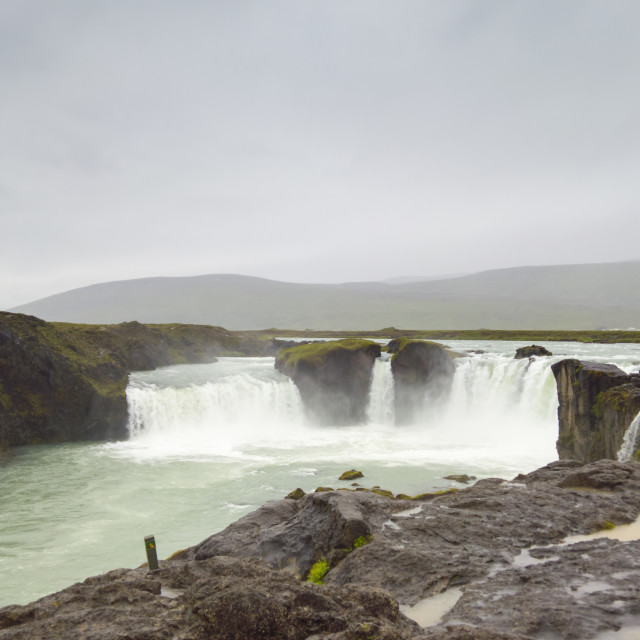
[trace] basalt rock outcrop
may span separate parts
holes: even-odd
[[[394,400],[396,421],[400,424],[412,423],[414,418],[430,406],[440,403],[447,398],[451,388],[455,367],[448,352],[437,343],[400,339],[391,341],[388,348],[393,354],[391,365],[394,381]]]
[[[219,355],[273,355],[281,346],[278,341],[244,337],[217,327],[189,325],[172,325],[150,326],[134,322],[101,326],[46,322],[31,316],[0,312],[0,448],[28,444],[74,441],[119,439],[127,436],[127,406],[125,393],[129,372],[173,364],[212,362]]]
[[[161,562],[159,572],[120,569],[87,580],[31,604],[0,609],[0,639],[109,640],[117,638],[203,640],[210,637],[241,640],[258,638],[359,640],[444,639],[526,640],[534,638],[587,639],[637,622],[640,611],[640,542],[599,539],[572,542],[567,536],[601,530],[635,520],[640,510],[640,463],[603,460],[589,465],[563,460],[509,481],[489,477],[459,492],[424,494],[421,500],[395,499],[364,489],[305,494],[301,499],[272,501],[212,537]],[[423,628],[405,616],[417,617],[411,606],[447,591],[459,596],[452,609]],[[323,557],[330,565],[322,586],[303,581],[309,567]]]
[[[549,356],[554,355],[544,347],[539,345],[531,345],[529,346],[521,347],[516,350],[515,359],[522,359],[534,357]]]
[[[376,358],[380,356],[381,350],[380,345],[371,341],[358,339],[310,343],[282,349],[276,356],[275,368],[292,379],[298,388],[306,411],[311,420],[320,424],[354,424],[364,421],[371,383],[372,370]]]
[[[552,370],[556,379],[559,404],[558,412],[559,430],[557,449],[560,459],[572,459],[588,462],[603,458],[616,459],[626,431],[640,410],[640,376],[627,374],[614,365],[568,359],[552,364]]]

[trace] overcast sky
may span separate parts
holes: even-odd
[[[331,282],[383,279],[401,275],[436,275],[524,265],[619,261],[640,258],[640,1],[631,0],[1,0],[0,5],[0,309],[96,282],[143,277],[235,273],[299,282]]]

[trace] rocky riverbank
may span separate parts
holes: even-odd
[[[364,489],[314,492],[301,497],[270,502],[199,544],[161,562],[159,571],[119,569],[87,580],[31,604],[0,609],[0,639],[166,639],[243,638],[363,640],[440,639],[520,640],[538,638],[586,639],[640,623],[640,542],[598,539],[562,544],[567,536],[609,529],[634,521],[640,512],[640,463],[603,460],[589,464],[562,460],[511,481],[484,479],[465,489],[407,499]],[[453,595],[451,609],[422,627],[410,618],[444,592]],[[323,585],[304,581],[318,563],[324,563]]]

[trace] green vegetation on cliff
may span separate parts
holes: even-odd
[[[330,355],[339,352],[354,352],[363,350],[365,351],[370,348],[379,349],[379,345],[369,340],[358,338],[351,338],[342,340],[334,341],[315,342],[297,345],[282,349],[276,356],[276,368],[286,369],[294,372],[301,363],[311,368],[318,366],[325,362]]]

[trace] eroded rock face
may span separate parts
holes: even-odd
[[[60,442],[72,440],[89,440],[116,439],[126,436],[127,406],[124,391],[129,373],[123,363],[110,357],[85,361],[72,348],[62,349],[58,345],[62,338],[56,330],[43,321],[29,316],[11,317],[15,314],[0,314],[0,439],[10,446],[47,442]]]
[[[431,405],[436,405],[444,401],[450,393],[455,367],[448,353],[438,344],[421,341],[396,341],[390,346],[394,354],[391,363],[394,380],[394,398],[396,422],[403,424],[412,423],[417,416]]]
[[[306,410],[311,420],[317,423],[338,425],[359,423],[364,421],[369,395],[373,365],[381,351],[379,345],[368,340],[349,339],[345,340],[299,345],[281,350],[276,357],[275,368],[292,379],[300,392]]]
[[[556,380],[559,403],[558,413],[559,429],[557,448],[560,459],[573,459],[588,462],[603,458],[616,459],[626,431],[640,409],[640,381],[637,376],[629,376],[615,365],[565,359],[551,366]]]
[[[77,639],[109,640],[117,638],[202,640],[210,638],[245,640],[258,638],[360,640],[398,639],[519,640],[548,637],[565,640],[594,638],[599,632],[618,629],[640,612],[640,541],[591,540],[564,545],[560,544],[567,535],[593,531],[634,520],[640,511],[640,463],[603,460],[590,464],[561,460],[510,482],[490,477],[464,490],[431,496],[425,501],[388,498],[368,490],[335,491],[270,502],[214,536],[162,563],[158,572],[120,569],[88,580],[28,605],[0,608],[0,639]],[[407,606],[454,587],[461,588],[462,596],[440,624],[422,629],[399,612],[398,602]],[[321,587],[297,579],[319,554],[329,559],[330,568]],[[363,546],[353,544],[360,532],[368,532]]]

